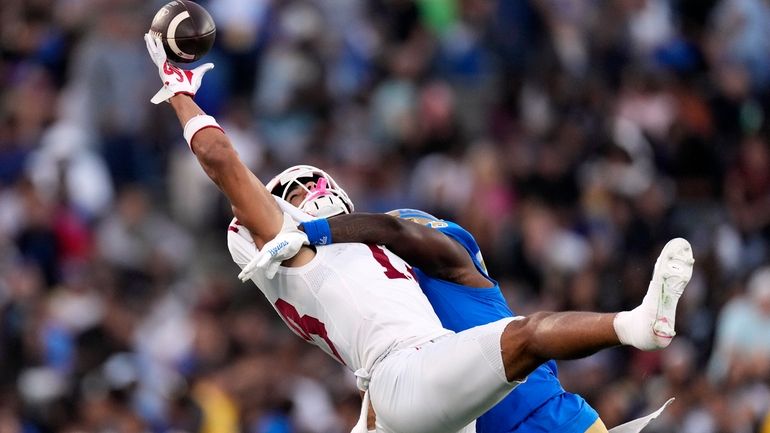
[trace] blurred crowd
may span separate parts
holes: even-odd
[[[421,208],[466,226],[478,239],[489,267],[516,313],[567,309],[613,311],[635,307],[644,295],[656,255],[667,239],[683,235],[694,245],[696,270],[679,308],[678,337],[666,351],[647,353],[617,348],[583,360],[559,363],[565,389],[584,395],[610,427],[651,411],[671,396],[678,400],[645,431],[661,433],[770,433],[770,1],[756,0],[201,0],[218,25],[216,46],[204,60],[216,63],[195,100],[221,123],[246,162],[264,182],[290,164],[310,163],[330,171],[362,211],[379,212],[401,207]],[[0,4],[0,433],[157,432],[346,433],[358,417],[359,397],[351,374],[284,328],[254,285],[239,283],[224,243],[230,208],[190,155],[171,110],[148,102],[160,83],[141,39],[162,0],[3,0]]]

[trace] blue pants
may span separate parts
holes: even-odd
[[[576,394],[564,393],[550,399],[531,414],[513,431],[517,433],[584,433],[598,418],[598,413],[582,398]]]

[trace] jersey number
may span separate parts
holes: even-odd
[[[332,353],[334,357],[344,365],[345,363],[332,342],[329,338],[325,325],[317,318],[307,315],[300,315],[296,308],[284,300],[279,298],[275,303],[275,307],[279,313],[290,327],[300,336],[305,340],[309,342],[313,341],[312,335],[316,335],[325,341]],[[407,265],[408,275],[397,270],[390,261],[383,248],[375,245],[368,245],[374,258],[379,264],[385,268],[384,274],[390,279],[411,279],[416,280],[412,268]]]
[[[367,244],[373,255],[373,256],[378,263],[385,268],[384,275],[390,279],[411,279],[417,281],[411,267],[407,264],[408,275],[397,270],[390,261],[383,247],[371,244]]]
[[[344,365],[345,363],[332,342],[329,338],[325,326],[321,321],[314,317],[306,315],[300,316],[296,308],[284,300],[279,298],[275,303],[276,309],[290,327],[305,340],[309,342],[313,341],[311,335],[317,335],[326,342],[334,357]]]

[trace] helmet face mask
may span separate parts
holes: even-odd
[[[352,212],[354,208],[353,203],[345,192],[330,175],[319,168],[307,165],[299,165],[288,168],[274,178],[265,186],[272,194],[286,200],[290,193],[297,188],[302,188],[306,193],[304,199],[296,207],[315,217],[324,218]],[[311,182],[315,183],[310,188],[306,185]]]

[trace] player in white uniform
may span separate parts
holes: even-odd
[[[344,244],[312,248],[304,246],[282,265],[273,280],[259,274],[253,279],[292,330],[354,371],[377,413],[377,431],[395,433],[448,433],[459,431],[503,397],[545,359],[574,359],[617,344],[629,344],[648,351],[667,346],[672,338],[676,303],[691,275],[693,262],[689,243],[679,238],[668,243],[656,264],[650,288],[642,304],[632,311],[613,314],[571,312],[563,313],[539,313],[526,318],[505,319],[455,334],[442,328],[405,262],[383,248],[357,244]],[[296,231],[295,222],[282,212],[270,192],[242,162],[216,121],[205,113],[191,100],[210,64],[186,72],[168,63],[160,40],[146,34],[147,47],[164,84],[159,95],[172,106],[184,128],[184,134],[203,169],[229,199],[238,222],[229,231],[240,236],[231,245],[234,257],[242,267],[279,233]],[[280,254],[284,245],[278,244],[267,249],[270,255]]]
[[[262,273],[254,273],[252,279],[265,295],[288,326],[303,339],[319,346],[328,354],[355,372],[361,390],[369,389],[368,380],[384,385],[371,387],[371,392],[382,421],[393,417],[392,427],[381,431],[403,432],[415,431],[454,432],[469,423],[468,432],[474,431],[472,421],[485,410],[469,412],[461,419],[425,416],[425,402],[443,400],[450,407],[466,405],[474,398],[478,401],[472,405],[482,409],[493,404],[509,392],[518,382],[506,380],[500,353],[500,335],[507,320],[479,333],[468,332],[460,342],[432,345],[436,341],[457,336],[451,331],[444,329],[417,283],[409,265],[384,247],[360,244],[338,244],[318,248],[315,258],[308,264],[295,268],[280,267],[273,279]],[[228,228],[228,247],[235,261],[242,269],[260,253],[250,233],[236,218]],[[407,369],[397,360],[414,352],[418,355]],[[471,382],[457,383],[457,377],[467,377],[472,370],[474,378]],[[477,389],[499,389],[498,394],[475,393]],[[287,220],[287,231],[295,228],[294,220]],[[387,368],[393,372],[389,375],[378,373]],[[415,379],[406,379],[408,373],[415,375]],[[383,414],[390,407],[391,417]],[[491,362],[484,362],[482,356],[487,356]],[[327,201],[336,196],[324,196]],[[399,386],[395,379],[405,382]]]

